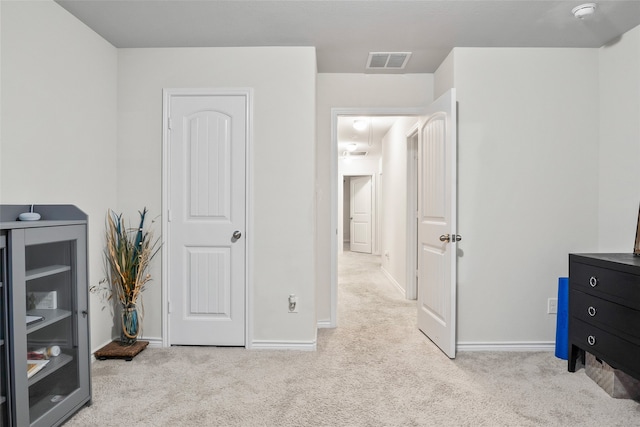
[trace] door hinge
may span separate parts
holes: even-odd
[[[168,129],[171,130],[172,128],[172,119],[170,118],[168,118],[168,123],[167,121]]]
[[[167,312],[170,313],[171,313],[171,306],[170,301],[167,301]]]
[[[167,221],[169,222],[173,221],[172,220],[171,210],[168,210],[167,213]]]

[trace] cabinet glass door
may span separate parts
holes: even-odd
[[[72,393],[79,387],[78,354],[78,347],[75,315],[73,311],[77,282],[75,275],[75,266],[76,250],[74,240],[25,246],[26,276],[26,289],[27,363],[29,394],[30,417],[33,422]]]
[[[9,372],[8,357],[8,342],[6,341],[8,336],[7,325],[8,318],[7,305],[7,274],[6,237],[0,234],[0,426],[9,425],[10,404],[8,394],[8,376]]]
[[[83,239],[84,227],[71,226],[24,230],[24,288],[14,289],[13,298],[14,302],[22,301],[20,309],[24,309],[26,347],[16,344],[16,373],[21,372],[17,359],[21,357],[27,379],[25,392],[28,396],[28,417],[30,426],[55,424],[55,420],[62,419],[88,389],[88,380],[82,372],[86,372],[88,360],[88,344],[86,339],[87,311],[78,311],[77,307],[87,307],[86,301],[77,301],[79,283],[86,283],[86,261],[78,257],[86,253]],[[24,414],[26,410],[26,401],[17,412]],[[14,307],[16,319],[21,318]]]

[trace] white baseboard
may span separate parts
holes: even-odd
[[[405,290],[397,281],[385,268],[381,266],[381,270],[383,273],[398,290],[402,295],[405,299],[406,297],[406,292]]]
[[[516,352],[521,351],[525,352],[540,351],[555,351],[555,341],[545,341],[543,342],[458,342],[456,346],[457,351],[505,351]]]
[[[162,338],[152,337],[143,337],[138,339],[146,341],[149,341],[148,348],[162,348],[163,346],[163,342]]]
[[[255,350],[286,350],[309,351],[316,351],[316,341],[310,342],[296,342],[274,341],[263,341],[257,340],[252,342],[248,348]]]
[[[336,326],[332,324],[331,320],[318,320],[317,323],[317,328],[321,329],[322,328],[335,328]]]

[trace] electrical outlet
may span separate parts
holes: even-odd
[[[548,298],[547,311],[548,314],[557,314],[557,298]]]
[[[296,295],[294,294],[290,294],[288,298],[288,307],[289,313],[298,313],[298,299]]]

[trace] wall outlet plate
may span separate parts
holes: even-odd
[[[288,301],[289,313],[298,313],[298,299],[296,295],[292,294],[290,295],[289,296]]]

